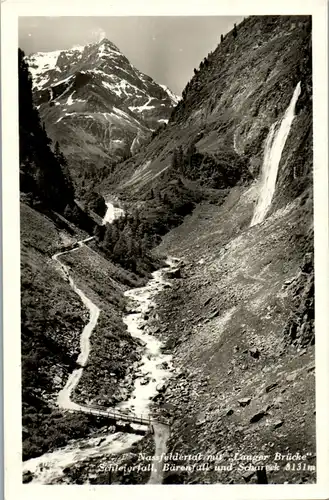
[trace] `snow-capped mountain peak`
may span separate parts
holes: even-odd
[[[151,132],[167,123],[172,110],[180,99],[168,88],[155,82],[152,78],[135,68],[114,43],[105,38],[97,43],[92,43],[85,46],[75,46],[69,49],[35,53],[26,58],[32,75],[35,103],[50,136],[54,141],[58,140],[64,153],[72,164],[85,164],[87,158],[98,165],[107,164],[124,158],[133,152],[150,136]]]

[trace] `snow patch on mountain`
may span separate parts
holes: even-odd
[[[73,95],[75,91],[73,91],[69,96],[66,103],[67,105],[71,105],[75,103],[74,102],[72,98]]]
[[[140,113],[147,110],[153,109],[156,107],[154,106],[149,106],[149,104],[153,99],[151,96],[146,103],[140,106],[129,106],[129,109],[132,111],[137,111]]]
[[[119,109],[115,107],[113,107],[113,111],[118,115],[125,119],[125,120],[137,122],[135,123],[139,124],[139,121],[134,117]]]
[[[68,81],[73,78],[73,75],[71,75],[66,78],[56,82],[56,83],[53,87],[57,86]]]
[[[121,53],[118,48],[117,50],[111,48],[110,49],[106,43],[102,43],[99,47],[99,52],[98,57],[101,58],[105,56],[108,56],[117,55],[121,56]]]
[[[45,73],[56,68],[57,60],[61,52],[60,49],[56,51],[48,52],[39,52],[34,54],[28,58],[29,62],[29,69],[31,73],[33,81],[36,87],[40,88],[50,79],[43,76]],[[41,81],[39,80],[41,76]]]

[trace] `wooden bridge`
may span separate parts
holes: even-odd
[[[109,420],[114,421],[118,424],[122,423],[135,424],[145,426],[153,433],[153,424],[159,423],[163,425],[170,426],[169,419],[165,419],[164,417],[156,418],[151,417],[151,415],[147,414],[139,414],[139,415],[121,410],[113,410],[113,409],[95,405],[91,406],[80,406],[74,410],[74,408],[67,410],[72,413],[81,412],[93,415],[97,417],[103,418]],[[135,432],[135,429],[131,427],[131,432]],[[141,431],[136,430],[136,434]]]

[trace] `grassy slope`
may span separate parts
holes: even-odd
[[[83,418],[78,420],[75,416],[67,416],[53,407],[55,395],[62,386],[71,370],[75,368],[75,361],[79,351],[79,335],[87,319],[86,312],[77,296],[63,279],[51,260],[49,255],[54,247],[63,245],[73,240],[67,235],[60,232],[52,221],[24,204],[21,204],[21,272],[22,346],[22,389],[23,411],[23,458],[35,456],[53,447],[63,445],[69,438],[83,436],[88,430],[88,419]]]
[[[53,248],[62,246],[66,242],[73,241],[68,235],[61,237],[60,232],[52,221],[26,205],[21,204],[21,273],[22,295],[22,320],[24,327],[32,333],[44,339],[46,349],[47,339],[51,339],[58,347],[58,351],[63,351],[67,353],[66,365],[74,366],[74,361],[79,351],[79,337],[81,329],[86,321],[86,312],[79,299],[59,273],[50,257]],[[35,360],[47,364],[47,359],[41,357]],[[48,356],[53,356],[55,352],[49,352]],[[54,374],[49,372],[49,380]],[[37,350],[34,355],[38,355]]]
[[[89,359],[76,392],[76,399],[82,402],[96,402],[111,406],[114,402],[119,400],[127,393],[126,389],[120,385],[130,365],[140,359],[139,345],[127,332],[121,318],[124,313],[124,302],[122,294],[127,287],[114,279],[120,277],[120,271],[111,263],[91,248],[85,247],[78,251],[61,257],[62,261],[69,266],[71,274],[77,284],[101,310],[100,318],[91,338],[91,350]],[[136,281],[132,281],[131,286],[136,285]],[[125,274],[125,282],[129,281]],[[122,275],[125,273],[121,270]]]
[[[76,366],[81,332],[88,319],[88,312],[62,275],[51,256],[55,252],[86,236],[83,232],[71,226],[71,235],[63,229],[63,221],[57,217],[53,220],[23,203],[21,207],[21,276],[22,338],[22,390],[23,412],[23,458],[26,459],[65,444],[68,440],[85,436],[101,425],[88,415],[70,415],[56,409],[55,401],[58,392],[64,385],[69,374]],[[138,346],[127,333],[120,319],[123,311],[122,293],[125,287],[134,285],[136,281],[124,271],[116,267],[93,250],[84,248],[61,258],[70,265],[73,276],[77,283],[102,309],[98,324],[91,338],[91,352],[88,365],[77,389],[76,398],[81,401],[96,400],[109,404],[127,395],[127,388],[120,385],[130,364],[139,359]],[[97,378],[94,372],[97,366]]]

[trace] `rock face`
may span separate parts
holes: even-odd
[[[315,343],[314,312],[314,265],[312,253],[307,253],[298,273],[295,278],[289,286],[290,291],[293,297],[293,303],[292,310],[285,326],[284,333],[287,344],[291,343],[299,347],[303,347]]]
[[[43,53],[41,52],[28,56],[27,60],[33,79],[34,100],[49,135],[54,141],[58,140],[76,180],[82,168],[91,170],[90,174],[115,161],[122,160],[137,150],[140,144],[158,127],[167,123],[171,111],[179,99],[167,87],[160,85],[134,67],[113,43],[105,39],[98,43],[66,50]]]

